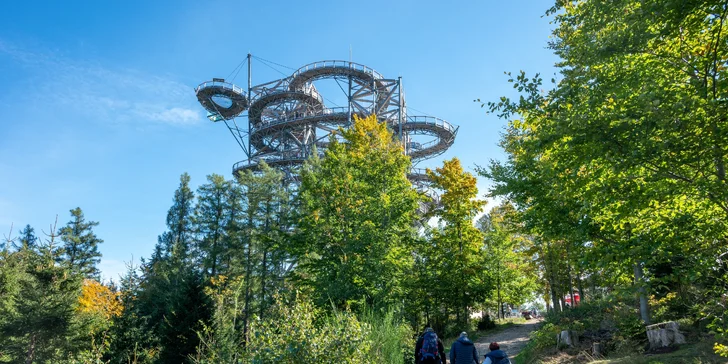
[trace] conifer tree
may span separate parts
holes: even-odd
[[[64,244],[64,253],[63,257],[64,261],[74,272],[78,272],[87,278],[94,278],[98,279],[100,272],[96,266],[100,260],[101,254],[98,250],[98,244],[103,243],[103,240],[97,237],[93,231],[93,227],[98,225],[98,222],[90,221],[86,221],[82,209],[78,207],[69,211],[73,218],[60,231],[60,237]]]
[[[224,271],[227,267],[221,266],[226,263],[225,257],[229,252],[229,247],[225,246],[226,240],[226,228],[230,214],[230,203],[229,198],[230,182],[225,180],[221,175],[214,174],[207,177],[209,183],[201,185],[198,189],[198,202],[195,211],[195,220],[198,235],[198,251],[203,255],[200,257],[204,273],[213,277],[217,275],[219,271]]]
[[[35,234],[35,230],[28,224],[24,229],[20,231],[17,244],[15,244],[17,249],[21,249],[23,247],[30,249],[34,249],[37,243],[38,239]]]
[[[77,337],[83,333],[74,331],[85,329],[74,324],[77,303],[81,288],[82,276],[69,271],[68,267],[57,263],[61,258],[64,249],[59,248],[55,228],[52,227],[45,244],[39,247],[38,251],[28,250],[25,255],[17,251],[14,258],[9,259],[10,266],[14,269],[14,279],[8,287],[0,288],[0,290],[11,290],[14,297],[0,307],[0,316],[5,318],[0,327],[0,341],[2,345],[3,355],[9,357],[11,362],[40,363],[61,362],[64,358],[65,353],[78,351],[78,346],[70,338]]]
[[[140,316],[148,322],[149,328],[154,334],[153,341],[142,343],[144,351],[157,352],[156,361],[164,363],[177,363],[185,361],[190,354],[194,353],[199,342],[196,331],[201,329],[201,324],[210,318],[206,297],[203,292],[203,278],[201,273],[193,263],[190,250],[194,231],[194,195],[189,186],[190,176],[185,172],[180,178],[180,184],[174,195],[174,200],[167,216],[168,231],[160,236],[154,257],[142,267],[142,281],[136,305]]]
[[[272,168],[262,161],[257,172],[246,171],[238,175],[237,184],[232,193],[241,197],[238,202],[232,203],[233,208],[237,203],[239,211],[235,219],[231,219],[230,223],[241,228],[237,234],[241,249],[237,249],[236,260],[241,263],[244,286],[243,325],[244,336],[247,334],[248,325],[254,312],[260,317],[264,317],[275,292],[281,289],[284,276],[291,266],[290,255],[286,245],[289,240],[290,216],[291,205],[290,197],[281,172]]]
[[[165,240],[167,255],[175,249],[183,256],[180,256],[181,261],[186,261],[188,258],[190,240],[193,230],[193,214],[194,194],[189,186],[190,178],[189,174],[183,173],[180,178],[180,184],[177,190],[175,191],[174,202],[167,215],[167,224],[170,236]],[[172,246],[176,244],[180,245],[176,248]]]

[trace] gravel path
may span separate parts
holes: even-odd
[[[538,327],[542,320],[533,319],[524,324],[515,325],[504,330],[487,336],[478,338],[476,345],[478,352],[481,357],[489,352],[488,346],[492,342],[498,342],[500,348],[506,352],[511,359],[514,359],[519,352],[525,347],[528,342],[530,333],[538,328]]]

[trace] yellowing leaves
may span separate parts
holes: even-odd
[[[107,319],[118,316],[122,313],[123,309],[120,299],[120,293],[111,291],[108,287],[94,280],[86,279],[83,284],[81,294],[79,298],[79,302],[78,310],[81,312],[100,315]]]

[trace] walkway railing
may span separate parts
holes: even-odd
[[[381,74],[371,68],[364,65],[352,62],[337,60],[325,60],[308,64],[300,68],[293,73],[292,77],[295,78],[302,73],[315,69],[328,68],[340,68],[353,69],[365,73],[370,74],[376,79],[382,79],[383,77]]]

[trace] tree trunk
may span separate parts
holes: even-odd
[[[37,339],[36,334],[32,334],[29,347],[28,350],[25,363],[28,364],[32,364],[34,359],[35,350],[36,340]]]
[[[562,311],[562,306],[561,308],[560,303],[558,295],[554,286],[553,281],[551,281],[550,286],[550,290],[552,302],[553,310],[554,308],[554,313],[557,313]]]
[[[246,227],[247,232],[246,233],[247,237],[245,257],[246,261],[245,284],[246,285],[245,292],[244,316],[243,329],[244,344],[248,342],[248,337],[250,313],[250,301],[251,279],[251,269],[252,271],[251,262],[252,236],[252,215],[249,214],[248,219],[248,224]]]
[[[580,298],[580,302],[584,302],[586,301],[586,297],[582,279],[581,278],[581,272],[577,272],[577,277],[576,275],[577,283],[577,287],[579,292]]]
[[[261,320],[264,316],[265,308],[266,286],[266,282],[268,270],[268,260],[269,238],[271,234],[270,224],[271,202],[269,198],[266,202],[265,211],[265,222],[264,226],[265,238],[265,243],[263,249],[262,269],[261,274],[261,295],[260,316]]]
[[[266,245],[263,252],[262,266],[261,277],[261,289],[260,314],[260,318],[263,318],[265,310],[265,295],[266,291],[267,267],[267,262],[268,250]]]
[[[468,318],[467,311],[467,307],[465,303],[465,292],[467,289],[465,286],[465,281],[460,274],[461,279],[460,294],[460,307],[458,311],[462,310],[463,316],[463,321],[458,320],[458,322],[467,322]],[[465,261],[463,255],[462,229],[459,221],[457,225],[459,244],[459,253],[464,265]],[[461,315],[459,311],[458,316]]]
[[[556,284],[555,273],[553,268],[552,259],[552,253],[550,247],[550,243],[547,243],[546,262],[547,273],[548,278],[550,291],[552,300],[553,312],[555,313],[559,312],[563,309],[559,304],[558,296],[556,290]]]
[[[567,272],[567,276],[569,281],[568,286],[569,284],[568,290],[571,300],[571,308],[575,307],[576,303],[574,293],[574,289],[572,273],[570,255],[569,243],[565,243],[566,245],[566,254]]]
[[[500,269],[498,270],[497,287],[497,298],[498,306],[499,318],[502,319],[504,318],[503,305],[501,294],[501,284]],[[500,262],[499,265],[500,267]]]
[[[647,326],[650,322],[649,313],[649,309],[646,292],[644,279],[643,278],[643,269],[641,263],[638,262],[634,264],[634,274],[635,284],[638,288],[640,311],[641,319]]]

